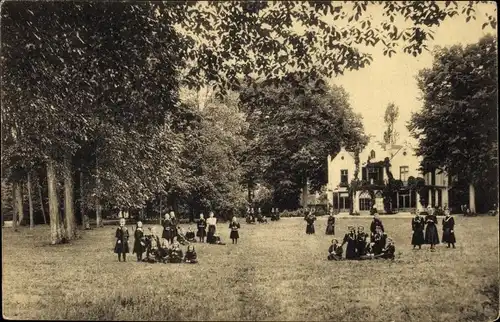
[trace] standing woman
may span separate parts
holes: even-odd
[[[141,221],[138,221],[136,225],[136,229],[134,233],[134,239],[133,254],[135,253],[137,256],[137,262],[141,262],[142,261],[142,257],[145,250],[145,239]]]
[[[168,245],[168,244],[171,239],[172,234],[171,227],[170,215],[167,213],[166,212],[164,222],[162,223],[163,227],[162,238],[163,239],[165,244]]]
[[[235,244],[237,244],[237,240],[239,239],[239,233],[240,225],[237,221],[236,217],[234,216],[233,215],[232,221],[229,225],[230,233],[230,238],[232,239],[232,243]]]
[[[306,234],[314,234],[315,232],[314,221],[315,223],[316,218],[314,214],[313,215],[312,211],[311,209],[307,215],[306,215],[305,219],[307,223],[306,230]]]
[[[206,235],[206,221],[204,218],[204,216],[202,212],[200,215],[200,218],[197,224],[197,236],[199,237],[199,241],[202,243],[204,242]]]
[[[424,218],[417,212],[416,216],[412,219],[412,233],[413,233],[411,242],[414,250],[417,245],[421,250],[421,245],[425,243],[424,234],[424,229],[425,225]]]
[[[335,235],[335,220],[334,211],[332,207],[330,210],[330,213],[327,220],[326,235]]]
[[[437,228],[437,223],[438,223],[436,215],[432,214],[427,214],[425,218],[426,225],[425,236],[425,240],[426,244],[430,244],[431,246],[431,251],[435,251],[435,245],[439,244],[439,238]]]
[[[343,245],[347,243],[345,259],[355,259],[357,256],[356,252],[357,240],[354,226],[350,226],[348,227],[349,231],[344,237],[341,247],[343,247]]]
[[[171,229],[170,244],[172,245],[174,242],[174,238],[176,238],[177,237],[178,229],[177,230],[178,221],[173,210],[170,213],[170,225]]]
[[[125,225],[125,219],[121,218],[119,222],[121,224],[120,225],[117,229],[115,235],[116,241],[114,251],[118,256],[119,261],[121,262],[121,258],[122,256],[125,263],[126,259],[126,254],[129,253],[129,244],[128,246],[129,233],[127,228]]]
[[[448,244],[446,248],[450,248],[450,243],[454,249],[456,240],[454,232],[454,218],[450,215],[450,211],[446,210],[445,214],[445,218],[442,220],[443,232],[442,242]]]
[[[212,243],[214,239],[214,236],[216,232],[216,226],[217,220],[214,216],[214,212],[210,212],[209,217],[207,220],[208,230],[207,237],[207,241],[208,243]]]

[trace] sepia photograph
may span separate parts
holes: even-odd
[[[2,315],[6,320],[186,321],[271,321],[436,322],[445,321],[488,322],[500,318],[498,94],[497,2],[490,1],[45,1],[5,0],[0,2]]]

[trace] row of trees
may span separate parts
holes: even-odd
[[[261,181],[273,186],[275,203],[287,204],[308,181],[314,190],[324,182],[325,156],[342,145],[353,146],[363,142],[361,123],[349,107],[345,93],[339,88],[328,88],[319,79],[366,66],[372,58],[356,49],[360,42],[370,47],[382,42],[385,54],[392,55],[401,43],[405,52],[418,56],[440,22],[460,12],[472,18],[476,4],[432,4],[380,2],[362,2],[338,4],[323,2],[252,2],[78,3],[4,3],[2,13],[2,187],[9,187],[15,206],[13,225],[23,214],[23,186],[26,191],[31,215],[36,203],[32,200],[38,189],[40,209],[48,209],[52,244],[73,239],[77,235],[75,205],[81,210],[94,212],[100,226],[102,209],[182,207],[188,205],[196,211],[208,208],[232,211],[244,202],[244,193],[237,179],[249,186]],[[370,6],[381,6],[387,18],[380,26],[372,25],[367,16]],[[394,22],[397,17],[410,19],[414,27],[398,31]],[[216,94],[211,101],[200,98],[203,87]],[[333,21],[346,21],[346,27],[338,27]],[[185,85],[188,91],[183,97],[180,92]],[[231,98],[232,92],[240,94],[238,99]]]
[[[468,198],[455,198],[463,202],[456,205],[469,204],[472,211],[485,212],[498,203],[498,63],[497,42],[495,37],[489,35],[484,37],[477,43],[465,46],[458,45],[447,48],[438,48],[434,54],[434,62],[432,68],[422,70],[418,76],[418,85],[422,94],[423,108],[420,112],[413,115],[408,127],[413,135],[420,142],[416,153],[423,157],[422,167],[423,171],[446,170],[452,179],[451,185],[456,189],[463,189],[464,184],[468,192]]]

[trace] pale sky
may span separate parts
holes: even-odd
[[[385,129],[383,119],[386,106],[389,102],[393,102],[399,107],[400,115],[395,129],[400,133],[399,144],[406,139],[413,142],[409,137],[409,133],[405,125],[410,119],[412,112],[418,111],[421,107],[421,103],[418,99],[419,93],[415,77],[420,69],[432,66],[432,52],[424,52],[416,57],[402,52],[402,46],[400,52],[390,58],[383,55],[381,48],[371,47],[363,50],[373,55],[373,61],[370,66],[357,71],[347,72],[343,75],[332,79],[333,83],[343,86],[350,95],[350,102],[355,112],[362,114],[366,134],[374,135],[380,140]],[[449,46],[457,44],[468,44],[477,42],[480,38],[489,33],[496,36],[497,32],[490,27],[482,28],[482,24],[487,21],[485,17],[486,12],[492,12],[496,6],[494,3],[478,6],[477,19],[465,23],[465,16],[456,16],[445,21],[436,31],[434,41],[427,42],[428,47],[431,51],[436,46]]]

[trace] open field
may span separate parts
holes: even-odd
[[[24,227],[18,234],[4,227],[2,244],[3,256],[2,292],[4,317],[18,319],[141,320],[323,320],[346,321],[490,321],[497,317],[499,300],[498,217],[482,217],[470,218],[456,217],[457,249],[448,249],[442,244],[435,253],[425,249],[413,251],[410,245],[410,219],[383,218],[387,233],[396,241],[397,260],[328,262],[325,257],[332,236],[325,236],[326,217],[316,222],[316,236],[305,235],[305,222],[300,218],[286,218],[264,225],[242,225],[239,245],[231,245],[226,223],[217,227],[227,246],[195,244],[200,263],[196,265],[137,263],[131,253],[126,263],[120,263],[112,252],[115,227],[111,226],[83,233],[83,238],[70,245],[48,246],[48,227],[40,226],[31,231]],[[362,225],[368,228],[370,220],[361,218],[342,218],[337,221],[336,238],[341,239],[348,224]]]

